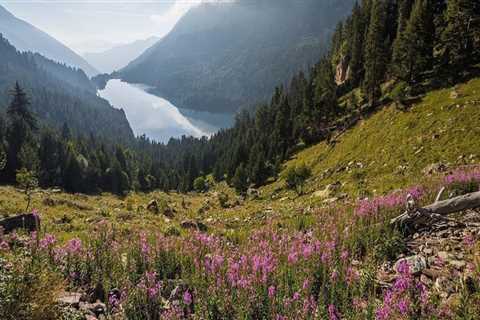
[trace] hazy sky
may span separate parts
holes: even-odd
[[[110,48],[117,44],[128,43],[155,35],[161,37],[168,33],[182,15],[191,7],[197,4],[203,0],[133,0],[126,1],[99,0],[0,0],[1,4],[18,17],[45,31],[79,53],[102,51]]]

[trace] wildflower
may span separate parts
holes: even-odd
[[[82,242],[80,239],[76,238],[69,240],[66,247],[68,253],[73,254],[79,253],[81,251],[82,247]]]
[[[300,297],[300,293],[299,292],[295,292],[292,298],[293,301],[297,301]]]
[[[463,240],[464,244],[469,247],[473,247],[475,244],[475,239],[470,233],[469,235],[465,235],[464,239]]]
[[[192,296],[188,290],[186,291],[185,292],[183,296],[183,300],[184,304],[188,306],[189,305],[192,303]]]
[[[397,307],[401,315],[405,316],[406,315],[407,315],[409,308],[409,304],[407,300],[403,299],[402,299],[397,303]]]
[[[335,305],[331,304],[328,307],[329,320],[340,320],[340,316]]]
[[[384,305],[384,306],[378,309],[377,308],[376,315],[376,319],[379,320],[386,320],[390,319],[391,310],[389,306],[388,305]]]
[[[40,215],[38,210],[36,209],[32,209],[32,212],[31,212],[35,219],[36,218],[38,220],[40,219]]]
[[[8,251],[10,247],[9,248],[9,244],[4,240],[1,240],[0,243],[0,251]]]
[[[45,249],[46,249],[51,246],[55,244],[56,240],[55,236],[50,234],[46,234],[46,236],[41,240],[40,241],[40,248]]]
[[[349,252],[347,250],[343,250],[340,256],[340,257],[342,261],[346,261],[347,260],[349,256]]]
[[[276,293],[276,290],[275,286],[270,286],[268,289],[268,295],[270,299],[273,299]]]
[[[333,270],[330,277],[331,281],[336,282],[338,278],[338,272],[335,270]]]

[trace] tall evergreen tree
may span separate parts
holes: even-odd
[[[417,79],[421,74],[432,66],[433,56],[434,35],[435,33],[432,14],[430,4],[430,0],[416,0],[406,27],[404,31],[399,34],[395,43],[394,50],[394,74],[399,78],[411,82]]]
[[[31,133],[37,129],[37,122],[33,113],[29,111],[30,102],[24,90],[20,86],[17,81],[11,93],[12,97],[12,100],[7,110],[7,115],[9,120],[9,124],[7,130],[7,140],[8,146],[6,167],[4,171],[6,181],[10,182],[14,182],[15,180],[16,171],[23,167],[21,156],[22,150],[31,137]]]
[[[383,0],[373,0],[371,9],[370,20],[365,47],[365,77],[363,85],[363,88],[369,103],[371,105],[375,104],[381,95],[381,90],[380,86],[385,77],[386,65],[385,30],[386,16],[385,4]]]
[[[444,53],[449,65],[457,70],[472,62],[471,60],[475,44],[475,38],[479,35],[479,31],[478,2],[470,0],[449,0],[447,4],[447,8],[445,17],[446,27],[442,34],[442,40],[444,47],[445,53]]]

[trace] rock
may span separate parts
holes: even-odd
[[[73,306],[71,307],[78,308],[82,297],[82,293],[72,292],[62,292],[57,299],[57,302],[62,305]]]
[[[433,283],[433,281],[427,276],[423,274],[420,277],[420,281],[425,285],[430,288]]]
[[[80,303],[79,309],[86,315],[93,315],[98,318],[101,314],[102,315],[106,314],[107,309],[105,304],[99,301],[98,301],[94,303]]]
[[[466,266],[466,262],[462,260],[449,260],[448,263],[458,270],[463,270]]]
[[[441,293],[445,293],[447,297],[451,294],[455,292],[455,289],[453,283],[447,278],[442,276],[442,277],[437,278],[435,282],[434,287],[437,291]]]
[[[423,171],[423,173],[426,175],[431,175],[440,173],[445,172],[448,168],[445,164],[441,163],[435,163],[428,165]]]
[[[56,202],[55,204],[55,200],[49,197],[45,198],[42,202],[45,206],[51,206],[49,207],[55,206]]]
[[[196,229],[198,228],[196,222],[195,222],[191,220],[185,220],[181,222],[181,227],[184,229]]]
[[[351,74],[351,70],[347,63],[345,55],[344,57],[343,55],[340,61],[336,67],[335,78],[335,83],[339,86],[343,84],[348,80],[350,79]]]
[[[420,255],[415,255],[409,257],[403,258],[397,261],[394,266],[394,270],[398,273],[399,265],[401,262],[406,261],[410,267],[410,272],[413,274],[419,274],[423,270],[427,268],[427,263],[426,258]]]
[[[460,95],[456,89],[453,89],[450,94],[450,98],[453,99],[455,99],[459,98]]]
[[[437,253],[437,256],[441,259],[445,261],[449,259],[450,258],[450,254],[448,252],[444,251],[441,251]]]
[[[254,200],[259,198],[260,194],[258,190],[254,188],[249,188],[247,191],[247,197]]]
[[[158,214],[159,212],[158,202],[156,200],[152,200],[148,203],[147,208],[147,210],[155,214]]]
[[[209,229],[208,228],[204,223],[197,221],[189,220],[185,220],[181,222],[181,227],[184,229],[195,229],[200,231],[205,232]]]
[[[321,200],[330,199],[328,198],[333,198],[334,194],[338,191],[341,185],[340,182],[335,182],[337,183],[327,185],[324,190],[317,191],[313,193],[312,197],[317,198]]]
[[[437,270],[428,268],[423,270],[422,269],[422,274],[426,275],[427,276],[432,279],[436,279],[440,277],[445,276],[445,273],[439,270]]]

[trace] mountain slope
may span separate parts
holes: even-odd
[[[304,164],[311,168],[313,176],[306,189],[310,191],[320,190],[329,184],[340,182],[342,186],[339,192],[345,192],[353,196],[368,196],[375,193],[382,194],[417,183],[428,170],[424,170],[433,164],[442,164],[448,167],[477,163],[480,159],[480,145],[477,140],[480,135],[480,78],[474,78],[468,82],[449,88],[428,92],[424,98],[406,111],[399,110],[392,105],[386,107],[358,123],[352,128],[336,139],[336,144],[319,143],[300,152],[291,160],[287,162],[282,176],[284,176],[288,168]],[[285,181],[281,180],[264,189],[272,191],[281,187]]]
[[[75,134],[87,135],[91,133],[111,141],[128,142],[133,140],[133,134],[123,110],[114,109],[107,101],[97,96],[95,85],[90,81],[82,70],[72,68],[59,64],[40,55],[27,52],[22,53],[18,51],[5,39],[0,37],[0,93],[0,110],[6,107],[11,99],[9,92],[17,80],[26,90],[31,101],[31,109],[45,124],[59,128],[66,122]]]
[[[330,1],[326,0],[286,1],[272,1],[253,2],[244,0],[226,4],[204,4],[190,10],[178,23],[172,32],[130,64],[120,72],[121,78],[129,82],[147,84],[154,87],[153,92],[162,96],[181,108],[230,113],[268,98],[276,85],[289,79],[293,74],[313,64],[324,51],[333,27],[350,10],[353,0]]]
[[[83,56],[88,62],[101,72],[106,73],[110,73],[114,71],[119,70],[124,67],[130,62],[142,54],[147,49],[156,43],[161,38],[151,37],[144,40],[139,40],[132,43],[117,46],[111,49],[102,52],[90,53],[85,53]]]
[[[20,51],[28,51],[37,52],[46,57],[55,61],[66,64],[73,67],[80,68],[90,77],[100,73],[90,65],[85,60],[70,49],[52,37],[28,23],[16,17],[0,5],[0,33],[14,46]]]

